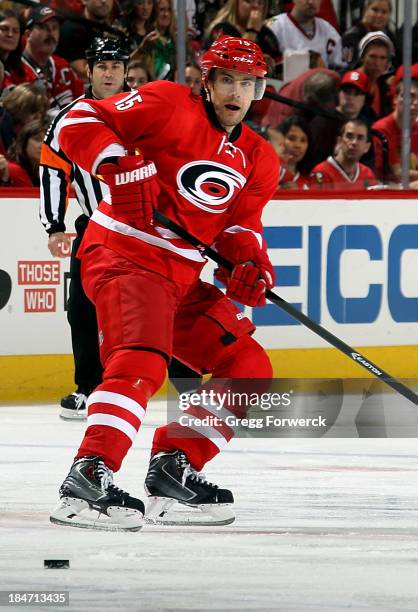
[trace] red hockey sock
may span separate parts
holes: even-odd
[[[133,442],[143,419],[148,401],[163,383],[166,369],[166,361],[160,353],[138,350],[121,350],[114,352],[107,362],[103,376],[103,381],[89,397],[87,404],[88,408],[87,429],[76,458],[87,456],[101,456],[108,467],[114,471],[119,470],[122,462]]]
[[[207,430],[211,434],[211,438],[200,431],[187,426],[181,425],[177,421],[156,429],[153,441],[152,454],[163,451],[170,451],[179,449],[184,451],[191,465],[198,471],[202,469],[205,464],[220,452],[234,435],[234,430],[224,424]],[[268,356],[259,344],[247,335],[240,338],[221,355],[212,374],[213,383],[209,381],[203,385],[208,392],[212,387],[216,390],[216,379],[262,379],[260,391],[265,391],[265,380],[269,381],[272,376],[272,369]],[[200,418],[211,415],[207,407],[197,406],[184,411]],[[227,410],[235,415],[239,413],[230,405]],[[218,416],[222,419],[222,414],[213,409],[212,416]],[[253,389],[255,380],[249,384]],[[240,416],[244,416],[241,410]]]

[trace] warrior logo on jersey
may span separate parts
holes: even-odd
[[[219,214],[227,210],[229,202],[234,195],[236,191],[242,189],[246,182],[246,177],[235,170],[225,165],[211,161],[196,161],[184,165],[179,171],[177,175],[177,183],[179,193],[190,202],[196,206],[210,213]]]

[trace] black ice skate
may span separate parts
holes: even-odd
[[[162,452],[155,454],[151,459],[145,482],[145,488],[149,501],[146,512],[146,522],[169,525],[224,525],[232,523],[235,518],[231,505],[234,501],[231,491],[219,487],[206,481],[205,476],[192,468],[188,462],[186,455],[182,451]]]
[[[129,496],[129,494],[116,487],[113,483],[113,473],[104,463],[100,457],[82,457],[74,462],[68,475],[60,488],[60,503],[50,516],[51,522],[64,525],[101,530],[108,530],[137,531],[143,526],[144,504],[140,500]]]
[[[87,407],[86,409],[87,396],[83,393],[75,391],[61,399],[60,404],[62,408],[60,415],[61,418],[65,420],[86,420],[87,416]]]

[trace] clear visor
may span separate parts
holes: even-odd
[[[266,87],[266,79],[257,77],[255,87],[254,100],[261,100],[263,97]]]

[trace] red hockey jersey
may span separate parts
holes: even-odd
[[[339,163],[331,156],[326,160],[318,164],[313,168],[311,176],[312,181],[311,184],[312,188],[332,189],[348,191],[366,189],[379,183],[371,169],[361,163],[357,163],[354,177],[350,178]]]
[[[279,160],[271,146],[244,124],[237,125],[230,140],[223,129],[211,122],[202,99],[193,95],[188,87],[164,81],[157,81],[132,91],[102,101],[84,100],[77,103],[62,123],[60,134],[60,145],[70,159],[93,174],[103,159],[139,148],[145,159],[155,162],[161,190],[158,201],[158,209],[204,242],[212,245],[224,231],[232,233],[244,231],[252,231],[261,246],[261,216],[263,208],[278,186]],[[205,261],[198,251],[166,229],[157,225],[146,231],[141,231],[126,224],[112,208],[109,195],[94,212],[82,248],[86,249],[90,244],[103,244],[126,257],[159,273],[182,282],[193,282],[197,277]]]

